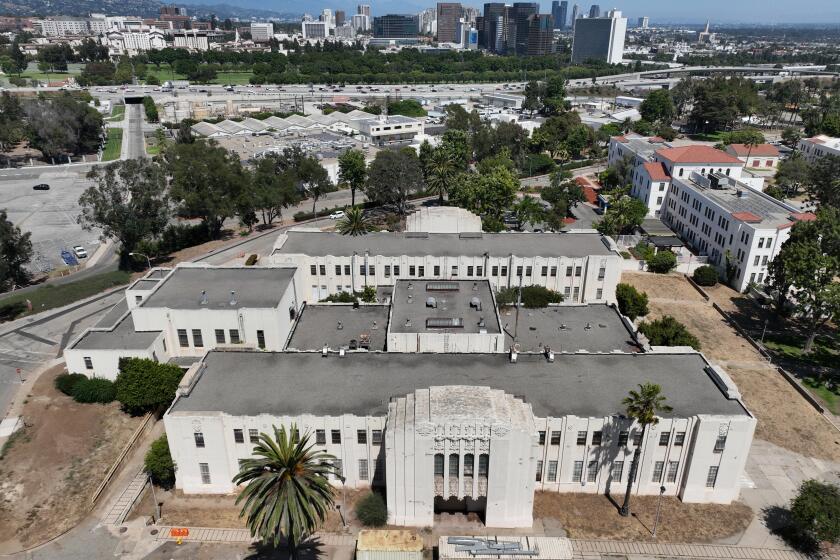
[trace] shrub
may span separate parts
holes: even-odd
[[[364,526],[371,527],[377,527],[385,525],[387,521],[387,510],[386,505],[381,495],[376,493],[371,492],[356,503],[355,510],[356,516]]]
[[[616,290],[616,297],[620,312],[633,321],[636,317],[648,315],[648,298],[645,292],[640,292],[634,287],[628,284],[618,283]]]
[[[323,299],[322,302],[335,303],[354,303],[359,300],[354,293],[342,291],[335,294],[332,294]]]
[[[558,292],[551,290],[541,286],[531,285],[522,288],[522,295],[521,299],[523,307],[528,308],[545,308],[551,303],[559,303],[563,301],[563,295]],[[497,303],[500,305],[512,305],[517,303],[519,287],[501,289],[497,296]]]
[[[646,261],[652,259],[655,254],[654,247],[650,244],[644,241],[640,241],[637,245],[633,247],[633,252],[637,255],[639,259]]]
[[[56,389],[69,396],[73,396],[73,389],[78,383],[87,378],[84,374],[61,374],[55,378],[54,382]]]
[[[668,273],[676,267],[676,255],[672,252],[668,250],[661,250],[647,261],[648,270],[655,273],[664,274]]]
[[[174,485],[175,479],[175,465],[172,459],[168,443],[167,436],[164,434],[152,443],[149,450],[145,456],[144,464],[144,468],[147,473],[151,475],[153,482],[164,488],[170,488]]]
[[[82,376],[85,378],[78,381],[73,387],[72,392],[72,396],[75,401],[82,403],[100,403],[104,404],[112,402],[115,398],[116,394],[116,390],[113,382],[107,379],[99,378],[89,378]]]
[[[255,265],[258,260],[258,255],[256,254],[251,254],[246,260],[245,262],[245,266],[251,266]]]
[[[183,373],[178,366],[171,364],[162,364],[152,360],[136,358],[124,358],[120,360],[119,373],[116,380],[116,397],[127,411],[133,414],[137,414],[167,406],[172,402]]]
[[[709,265],[706,265],[696,268],[692,276],[693,280],[700,286],[714,286],[718,283],[719,277],[716,269]]]
[[[367,303],[377,303],[377,294],[375,286],[365,286],[359,297],[360,297],[361,301]]]
[[[835,485],[814,480],[808,480],[802,483],[797,496],[793,499],[791,507],[791,517],[794,527],[801,533],[817,542],[837,543],[840,539],[840,489]]]
[[[663,318],[649,322],[644,322],[640,324],[638,330],[647,337],[652,346],[689,346],[699,351],[701,347],[699,340],[687,330],[685,326],[674,318],[666,315]]]

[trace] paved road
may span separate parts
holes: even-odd
[[[123,141],[125,147],[122,152],[124,159],[136,159],[146,156],[144,137],[143,133],[144,111],[143,106],[139,104],[128,104],[126,108],[125,128],[124,132]]]

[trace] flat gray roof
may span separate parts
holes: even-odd
[[[593,255],[613,255],[599,233],[480,233],[459,234],[453,233],[409,233],[376,232],[357,237],[347,236],[334,232],[289,231],[282,247],[275,249],[276,253],[290,254],[352,256],[354,252],[363,255],[368,250],[371,255],[394,256],[480,256],[486,253],[492,256],[505,257],[512,254],[521,257],[583,257]]]
[[[276,307],[296,272],[295,268],[251,267],[224,268],[178,267],[162,281],[160,286],[145,299],[141,306],[179,309],[262,308],[271,308]],[[231,290],[235,291],[236,305],[230,306]],[[207,303],[201,304],[202,290],[206,291]]]
[[[366,333],[370,338],[370,350],[384,351],[386,342],[389,309],[387,305],[362,305],[354,309],[352,304],[307,304],[300,315],[286,349],[306,351],[320,351],[325,344],[332,350],[336,351],[342,347],[348,348],[351,340],[359,341],[362,334]]]
[[[133,290],[152,290],[161,280],[161,278],[141,278],[133,283],[129,288]]]
[[[397,333],[438,333],[442,332],[463,333],[478,333],[482,330],[489,334],[497,334],[502,331],[497,320],[491,287],[488,280],[454,280],[401,280],[396,282],[392,299],[392,320],[389,331]],[[461,326],[442,326],[448,320],[459,321]],[[473,298],[477,298],[478,306],[473,303]],[[483,318],[483,327],[478,325]]]
[[[99,319],[93,326],[96,328],[107,328],[109,329],[115,327],[116,325],[128,310],[128,306],[125,297],[124,297],[115,304],[103,315]]]
[[[622,321],[617,311],[605,304],[592,304],[572,306],[553,306],[541,309],[520,309],[516,341],[523,352],[542,352],[545,346],[549,346],[555,353],[584,351],[593,352],[610,352],[614,351],[631,352],[639,351],[632,334]],[[500,315],[506,334],[506,348],[513,344],[513,336],[517,313],[513,307],[502,307]]]
[[[116,350],[120,349],[133,350],[143,350],[148,349],[159,335],[161,331],[148,331],[140,332],[136,331],[130,312],[110,331],[87,331],[72,349],[85,350]]]
[[[539,355],[520,355],[518,362],[511,365],[507,354],[433,354],[347,353],[344,358],[333,354],[325,358],[316,353],[283,353],[210,351],[204,359],[204,369],[189,395],[179,397],[171,409],[172,413],[207,412],[219,411],[236,416],[254,416],[262,413],[292,416],[306,414],[329,416],[352,414],[360,416],[384,416],[389,400],[429,386],[463,385],[488,386],[522,397],[531,404],[537,417],[574,415],[585,417],[601,417],[623,412],[622,399],[640,384],[650,382],[659,384],[673,410],[665,417],[684,417],[699,414],[740,415],[748,413],[738,401],[727,399],[704,369],[708,364],[700,354],[580,354],[558,355],[552,364]]]

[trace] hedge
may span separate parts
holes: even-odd
[[[558,292],[536,285],[522,287],[521,302],[525,308],[545,308],[551,303],[559,303],[563,301],[563,295]],[[514,287],[500,290],[497,296],[497,303],[500,305],[514,305],[517,301],[519,288]]]
[[[147,473],[151,475],[153,482],[164,488],[171,488],[175,482],[175,465],[172,459],[168,443],[167,436],[164,434],[152,443],[150,448],[145,457],[144,462],[144,468]]]
[[[384,525],[387,521],[387,510],[386,505],[381,495],[376,493],[371,492],[356,503],[355,510],[356,516],[363,525],[367,527],[379,527]]]
[[[61,374],[55,378],[54,383],[56,389],[68,396],[72,396],[74,387],[80,382],[85,379],[87,379],[87,376],[80,374]]]
[[[167,406],[171,403],[175,396],[177,388],[183,375],[181,368],[173,364],[163,364],[152,360],[137,358],[122,358],[119,365],[120,372],[116,380],[116,397],[127,411],[133,414],[143,413]]]
[[[72,395],[74,400],[81,403],[100,403],[104,404],[112,402],[115,398],[116,394],[116,390],[113,382],[109,380],[101,378],[86,378],[79,381],[73,387]]]
[[[704,265],[695,270],[692,277],[695,282],[696,283],[701,286],[705,286],[709,287],[714,286],[719,282],[719,276],[717,270],[713,267],[709,265]]]

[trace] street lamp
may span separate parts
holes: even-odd
[[[343,511],[345,509],[346,501],[346,488],[345,484],[346,478],[341,475],[337,475],[338,479],[342,482],[342,504],[337,506],[342,522],[343,527],[347,528],[347,525]]]
[[[762,333],[761,340],[761,344],[763,345],[769,319],[768,317],[767,319],[765,319]]]
[[[138,256],[143,257],[147,260],[147,266],[150,270],[152,268],[151,265],[150,258],[146,255],[142,253],[136,252],[131,252],[130,251],[129,256],[134,257]]]
[[[655,539],[657,534],[657,528],[660,515],[661,507],[662,496],[666,490],[666,486],[660,486],[660,490],[655,519],[654,525],[652,533],[653,538]]]

